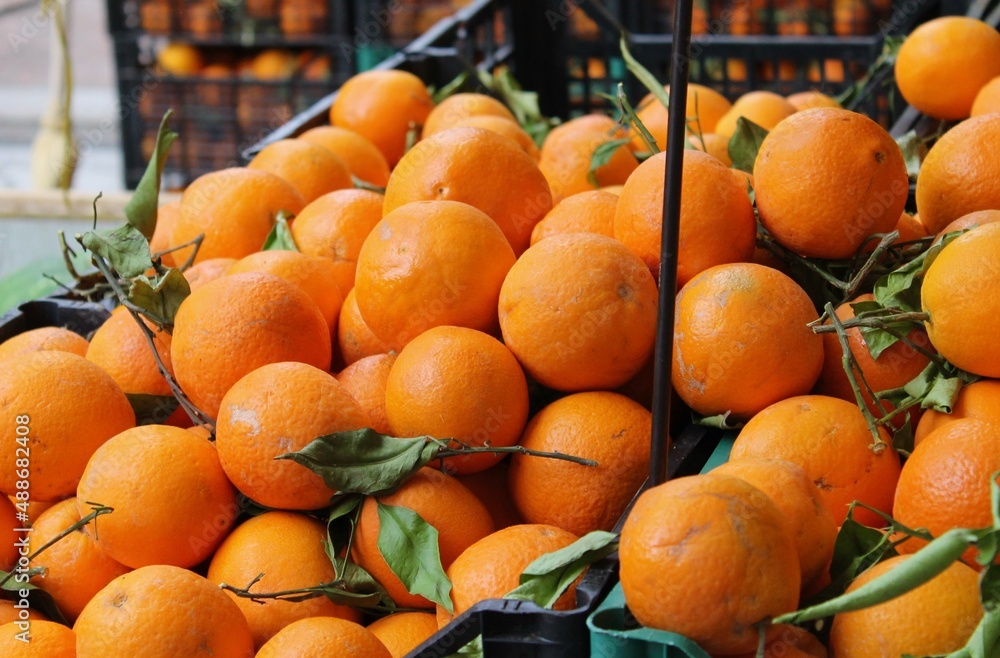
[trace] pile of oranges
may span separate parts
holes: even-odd
[[[191,291],[165,331],[153,325],[153,345],[127,309],[119,308],[88,340],[60,327],[32,330],[0,344],[0,407],[25,419],[29,434],[30,507],[11,467],[0,474],[0,545],[0,567],[10,571],[18,560],[13,530],[30,520],[31,583],[49,595],[69,626],[30,610],[32,643],[17,642],[19,609],[0,601],[0,654],[15,656],[402,656],[475,602],[508,594],[528,564],[594,530],[612,530],[647,477],[649,457],[652,357],[657,315],[664,157],[608,116],[590,115],[566,121],[537,146],[505,105],[486,95],[459,92],[435,106],[423,82],[406,72],[380,71],[357,75],[344,85],[331,111],[331,124],[267,146],[248,165],[202,175],[176,203],[161,207],[149,248],[166,267],[181,267]],[[886,514],[936,536],[949,528],[990,526],[990,478],[1000,465],[1000,359],[994,342],[1000,225],[1000,172],[989,154],[1000,141],[1000,113],[986,113],[955,126],[930,149],[918,181],[917,217],[903,213],[909,182],[901,149],[882,127],[815,92],[790,98],[756,92],[731,103],[708,88],[689,89],[690,149],[685,150],[672,382],[682,401],[700,416],[723,416],[742,425],[729,463],[710,474],[680,479],[646,490],[626,519],[620,545],[621,581],[630,608],[640,623],[689,635],[712,655],[749,655],[758,646],[760,625],[828,586],[837,530],[855,500],[854,521],[880,528]],[[922,279],[926,321],[874,359],[859,328],[823,336],[811,330],[822,312],[776,252],[814,263],[845,261],[895,229],[907,244],[967,226],[976,226],[944,247]],[[973,550],[936,580],[890,603],[836,617],[829,642],[837,657],[945,653],[962,647],[981,617]],[[448,438],[459,453],[423,468],[398,488],[364,499],[346,545],[328,527],[338,495],[319,474],[281,456],[305,449],[315,438],[361,428],[395,436]],[[903,386],[942,358],[980,380],[961,389],[950,412],[911,413],[918,443],[905,463],[885,427],[874,437],[842,364],[842,339],[875,393]],[[451,606],[409,588],[381,547],[387,506],[410,509],[434,530]],[[401,610],[375,620],[327,596],[284,597],[355,578],[363,569]],[[750,173],[733,169],[727,146],[742,116],[769,130]],[[819,640],[798,627],[776,625],[766,632],[774,655],[828,655]],[[183,408],[167,405],[152,424],[138,424],[130,400],[167,398],[178,390],[207,420],[196,425]],[[282,213],[288,215],[295,250],[260,250]],[[463,449],[516,446],[593,460],[596,466],[518,454]],[[0,432],[0,455],[7,465],[22,457],[13,423]],[[662,149],[664,110],[653,101],[639,109]],[[850,320],[865,290],[854,289],[835,315]],[[594,150],[619,139],[603,166],[591,167]],[[878,564],[852,587],[909,557]],[[910,538],[896,550],[912,554],[924,541]],[[574,607],[572,586],[554,607]],[[779,248],[759,249],[762,234]]]

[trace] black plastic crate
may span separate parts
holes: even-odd
[[[68,329],[86,338],[110,317],[110,311],[108,307],[98,303],[65,299],[57,297],[50,297],[23,303],[0,316],[0,343],[29,330],[45,327],[60,327]]]

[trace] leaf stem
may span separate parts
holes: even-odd
[[[861,316],[842,321],[842,326],[846,329],[857,327],[871,327],[880,329],[889,332],[886,325],[892,322],[924,322],[930,319],[930,315],[922,311],[915,311],[911,312],[894,312],[886,315],[882,315],[875,317],[869,317]],[[811,328],[816,333],[833,333],[837,330],[831,325],[818,325]]]
[[[158,252],[153,253],[151,257],[154,261],[169,253],[173,253],[190,246],[194,246],[194,249],[185,262],[179,269],[183,272],[192,265],[203,242],[204,238],[203,233],[188,241]]]
[[[435,458],[440,459],[445,459],[449,457],[464,456],[476,453],[514,453],[532,456],[567,461],[589,467],[595,467],[599,465],[596,461],[564,453],[533,450],[517,445],[512,446],[471,446],[459,450],[443,448],[439,451]],[[443,440],[441,445],[447,445],[447,440]],[[453,439],[457,443],[462,443]]]
[[[880,435],[878,422],[868,408],[858,381],[858,374],[865,383],[865,388],[870,392],[874,400],[878,399],[865,380],[851,350],[846,332],[844,323],[837,317],[832,304],[828,302],[823,309],[830,319],[832,325],[824,325],[832,327],[837,334],[842,352],[842,364],[851,386],[858,406],[874,439],[872,449],[875,454],[880,454],[887,445]],[[813,327],[813,331],[819,333],[818,329],[822,327]],[[857,367],[857,375],[854,371]]]

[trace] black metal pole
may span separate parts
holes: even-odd
[[[671,376],[674,318],[674,304],[677,276],[677,257],[680,215],[682,172],[686,124],[686,107],[693,0],[675,0],[671,66],[670,99],[668,122],[660,266],[659,310],[655,349],[650,473],[649,482],[654,486],[666,481],[668,466],[670,413],[671,409]]]

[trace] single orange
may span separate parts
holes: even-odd
[[[980,380],[970,384],[963,386],[956,397],[950,413],[944,413],[931,409],[925,410],[916,428],[914,435],[915,446],[933,431],[955,420],[966,418],[985,421],[1000,425],[1000,381],[992,380]]]
[[[0,626],[0,654],[7,658],[77,658],[76,637],[72,629],[55,622],[39,620],[32,620],[27,630],[15,623],[10,623]]]
[[[356,400],[361,408],[368,414],[371,428],[382,434],[389,434],[391,430],[388,421],[386,406],[386,391],[389,374],[397,356],[395,353],[373,355],[359,359],[346,367],[335,377]]]
[[[470,117],[459,122],[455,127],[465,126],[486,129],[510,138],[516,142],[522,150],[537,162],[540,157],[540,150],[534,140],[515,120],[493,115],[479,115]]]
[[[184,271],[184,275],[189,285],[192,292],[209,282],[224,276],[230,267],[237,262],[237,259],[231,258],[220,257],[205,260],[193,265]]]
[[[85,356],[89,346],[88,340],[77,333],[66,328],[58,327],[39,327],[16,335],[0,343],[0,361],[15,356],[32,352],[53,350],[73,353],[79,356]]]
[[[820,108],[838,108],[843,107],[835,99],[819,91],[812,90],[790,94],[787,98],[788,102],[794,106],[797,111]]]
[[[338,658],[391,658],[390,652],[375,635],[359,624],[346,620],[330,617],[311,617],[291,623],[280,631],[259,650],[255,658],[323,658],[334,655]]]
[[[974,117],[979,115],[1000,112],[1000,75],[998,75],[983,86],[976,95],[970,112],[970,116]]]
[[[767,91],[751,91],[738,98],[727,112],[718,120],[714,132],[726,138],[730,138],[736,131],[738,117],[742,117],[760,126],[769,131],[774,129],[781,121],[795,113],[798,109],[784,98],[775,93]]]
[[[593,190],[572,195],[557,203],[553,208],[533,229],[530,244],[533,245],[544,238],[565,233],[586,232],[613,237],[615,211],[618,201],[617,195],[601,190]]]
[[[592,114],[573,119],[553,129],[542,144],[538,165],[548,182],[555,202],[580,192],[597,189],[605,185],[623,184],[639,164],[626,142],[618,146],[604,165],[595,170],[592,178],[590,174],[592,157],[596,149],[613,140],[626,138],[623,128],[608,116]]]
[[[438,630],[436,618],[434,614],[423,612],[400,612],[385,616],[371,623],[367,628],[373,634],[385,645],[393,658],[404,658],[407,654],[429,638]]]
[[[172,235],[180,216],[180,200],[162,205],[158,208],[155,229],[153,234],[149,241],[149,248],[152,255],[168,250],[170,246]],[[173,252],[162,254],[161,259],[162,264],[167,267],[175,267],[182,264],[175,261]]]
[[[732,159],[728,150],[729,139],[714,133],[704,133],[700,135],[688,135],[688,141],[693,149],[707,153],[721,162],[727,167],[732,167]]]
[[[338,323],[337,339],[343,361],[348,366],[364,357],[380,354],[385,354],[390,351],[390,347],[373,333],[362,317],[356,301],[356,291],[353,287],[346,297]]]
[[[317,126],[298,135],[298,139],[318,144],[327,148],[341,158],[353,176],[374,186],[383,187],[387,184],[391,172],[386,158],[376,145],[355,131],[335,126]]]
[[[15,607],[15,602],[9,599],[0,599],[0,626],[14,621],[39,620],[49,620],[44,614],[30,607]]]
[[[289,182],[301,195],[306,204],[310,203],[321,196],[335,190],[353,188],[351,173],[344,161],[330,149],[309,141],[294,139],[284,139],[269,144],[259,151],[246,167],[250,169],[270,172]]]
[[[732,103],[716,90],[696,83],[688,84],[685,115],[688,119],[687,128],[690,135],[714,133],[719,120],[730,110]],[[639,119],[654,138],[660,151],[665,151],[667,142],[667,110],[659,100],[649,94],[640,103],[637,114]],[[648,151],[648,147],[640,135],[636,134],[632,139],[632,148],[638,152]],[[668,95],[670,88],[668,84],[664,89]]]
[[[457,93],[446,98],[429,113],[423,126],[422,137],[426,138],[436,133],[456,126],[468,119],[477,116],[494,116],[504,118],[512,121],[516,119],[507,107],[500,101],[488,95],[479,93]]]
[[[938,236],[942,236],[954,231],[969,229],[982,225],[1000,221],[1000,210],[982,210],[971,212],[952,221],[938,232]]]

